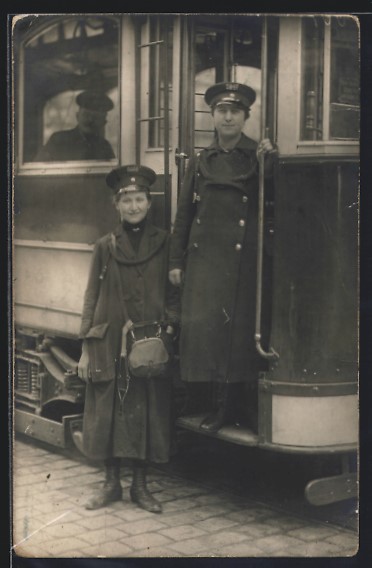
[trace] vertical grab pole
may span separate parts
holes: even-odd
[[[263,358],[268,359],[278,358],[278,354],[270,346],[270,351],[266,352],[262,347],[261,342],[261,324],[262,302],[263,259],[264,221],[264,202],[265,180],[264,175],[265,157],[262,152],[258,154],[259,170],[259,188],[258,211],[258,228],[257,251],[257,271],[256,294],[256,317],[255,336],[256,348],[258,352]],[[261,126],[260,130],[261,140],[268,136],[268,129],[266,125],[267,80],[267,18],[264,17],[262,32],[261,55]]]

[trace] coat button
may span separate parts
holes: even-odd
[[[244,227],[245,225],[245,221],[244,219],[240,219],[239,221],[239,225],[240,227]]]
[[[242,198],[242,202],[245,203],[249,202],[248,201],[248,197],[247,196],[243,196]]]
[[[242,249],[242,245],[239,243],[238,242],[235,246],[235,250],[238,251],[240,251]]]
[[[199,226],[201,224],[201,220],[198,218],[197,218],[196,222]]]
[[[194,242],[193,245],[194,248],[198,248],[198,243],[196,242]]]

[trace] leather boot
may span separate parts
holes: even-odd
[[[150,493],[147,488],[146,481],[146,465],[142,462],[133,463],[133,479],[130,491],[130,495],[132,502],[136,503],[140,507],[152,513],[162,513],[162,506]]]
[[[218,406],[217,410],[207,416],[201,423],[199,427],[202,430],[209,433],[215,433],[223,426],[231,421],[233,417],[233,384],[222,384],[220,387]]]
[[[103,486],[95,491],[85,504],[85,509],[94,510],[104,507],[111,502],[121,500],[122,496],[122,488],[120,482],[120,458],[111,458],[104,461],[105,479]]]

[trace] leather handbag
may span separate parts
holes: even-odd
[[[127,358],[128,368],[131,376],[139,378],[147,378],[163,377],[167,376],[171,362],[169,353],[164,343],[161,335],[162,329],[160,324],[154,322],[152,326],[158,328],[153,336],[137,339],[135,335],[135,329],[140,324],[133,324],[129,331],[130,337],[127,346]]]

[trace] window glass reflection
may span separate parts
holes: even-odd
[[[352,18],[334,17],[330,18],[312,17],[303,20],[302,47],[302,103],[301,140],[358,140],[359,132],[359,62],[358,29],[356,23]]]
[[[118,56],[118,24],[115,19],[102,17],[72,17],[51,25],[40,34],[25,45],[24,52],[24,133],[23,162],[37,161],[54,162],[76,160],[114,160],[118,157],[119,123]]]
[[[330,102],[330,138],[335,139],[349,139],[358,138],[359,128],[359,75],[358,40],[358,29],[355,21],[351,19],[341,18],[337,18],[332,24],[331,42],[332,40]]]

